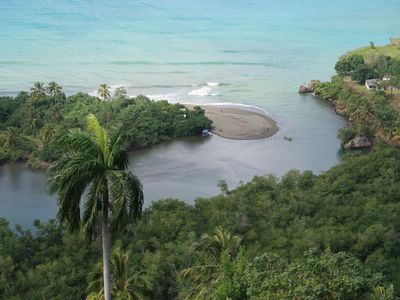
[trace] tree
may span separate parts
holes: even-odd
[[[116,249],[112,255],[111,260],[111,279],[112,295],[117,299],[140,299],[138,300],[146,299],[146,295],[151,291],[151,282],[146,274],[142,271],[134,270],[134,266],[131,261],[130,253],[123,253],[120,249]],[[98,299],[104,299],[104,290],[102,287],[102,281],[101,266],[99,266],[97,271],[92,272],[89,276],[89,283],[88,290],[92,292],[88,298],[93,300]]]
[[[52,106],[50,110],[51,114],[51,120],[56,123],[58,123],[62,121],[63,119],[63,117],[61,113],[60,108],[58,103],[57,103],[53,106]]]
[[[351,75],[354,70],[359,66],[364,64],[364,59],[363,55],[356,54],[349,56],[345,56],[339,59],[335,66],[335,69],[339,75],[343,76],[347,76]]]
[[[137,177],[127,170],[128,164],[128,158],[127,153],[123,146],[124,140],[119,132],[110,133],[99,125],[97,118],[91,113],[87,118],[87,131],[83,132],[77,129],[71,131],[67,134],[55,138],[54,145],[64,153],[50,169],[50,192],[57,194],[59,210],[58,217],[61,223],[66,223],[72,231],[81,228],[87,237],[92,237],[96,235],[98,224],[101,223],[101,227],[103,258],[104,295],[106,300],[111,299],[109,251],[110,246],[109,231],[114,232],[122,229],[130,221],[135,221],[141,213],[143,202],[143,194],[141,184]],[[83,212],[81,217],[81,201],[83,201]]]
[[[400,117],[398,117],[395,123],[395,127],[392,134],[393,134],[393,138],[395,141],[399,141],[400,139]]]
[[[290,263],[278,255],[267,253],[257,257],[248,265],[241,279],[247,287],[247,294],[250,299],[370,299],[374,292],[374,288],[383,282],[383,276],[365,268],[360,261],[355,258],[350,254],[345,252],[333,253],[328,249],[320,255],[315,248],[305,251],[304,260],[294,261]]]
[[[356,81],[361,84],[365,83],[365,80],[370,79],[374,77],[374,73],[372,69],[365,64],[360,64],[355,68],[351,74],[351,76],[352,80]]]
[[[33,87],[31,89],[31,97],[35,100],[37,100],[45,96],[46,94],[46,90],[43,82],[35,82]]]
[[[390,92],[390,97],[392,100],[393,96],[393,91],[394,87],[393,80],[391,77],[390,79],[382,81],[380,84],[380,85],[384,91],[388,90],[389,88]]]
[[[359,107],[352,112],[350,114],[350,120],[355,123],[365,123],[369,122],[369,119],[371,115],[367,106],[368,105],[360,105]]]
[[[40,137],[43,142],[45,143],[49,143],[53,137],[55,132],[55,131],[49,124],[45,124],[42,128],[40,133]]]
[[[180,277],[183,281],[188,282],[190,287],[187,293],[186,299],[198,299],[209,298],[214,288],[219,285],[220,279],[219,267],[223,259],[224,260],[231,261],[235,259],[240,249],[241,238],[238,236],[233,236],[226,230],[222,227],[218,226],[212,235],[207,234],[203,234],[199,242],[193,245],[193,249],[203,251],[205,255],[203,263],[198,265],[192,266],[181,271]]]
[[[127,91],[125,87],[123,86],[119,86],[121,87],[117,87],[114,92],[114,97],[117,99],[123,100],[127,98]]]
[[[392,82],[394,86],[396,89],[400,89],[400,74],[396,76],[393,78],[392,77]]]
[[[53,97],[60,96],[62,93],[62,87],[56,82],[54,81],[50,81],[52,82],[48,83],[46,90],[49,96]]]
[[[375,43],[371,41],[369,43],[371,48],[374,49],[375,49]]]
[[[19,139],[19,136],[17,128],[13,127],[8,127],[6,131],[6,138],[5,145],[11,148],[15,147]]]
[[[222,195],[228,195],[230,193],[228,185],[226,181],[224,180],[219,180],[217,186],[218,186],[220,190]]]
[[[214,229],[214,234],[210,235],[206,233],[202,235],[199,243],[194,244],[194,248],[198,250],[202,250],[206,252],[209,257],[213,260],[218,260],[223,252],[227,251],[230,257],[235,257],[238,252],[241,240],[240,236],[231,236],[230,232],[225,229],[221,226],[219,226]]]
[[[105,83],[100,85],[97,91],[98,96],[103,100],[107,100],[110,96],[110,87],[106,84]]]

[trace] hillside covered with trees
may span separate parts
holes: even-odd
[[[357,49],[341,57],[335,67],[337,74],[330,82],[313,81],[310,86],[316,95],[330,102],[339,114],[346,116],[350,122],[349,126],[340,130],[339,135],[343,146],[348,145],[352,148],[350,141],[356,137],[365,137],[375,143],[380,141],[397,146],[400,140],[400,47],[393,45],[388,45],[383,47],[369,46],[371,47]],[[365,84],[367,80],[372,80],[374,88],[368,89]]]
[[[307,172],[290,171],[280,179],[273,176],[257,177],[231,191],[222,181],[220,195],[208,199],[198,198],[193,206],[174,199],[157,201],[144,211],[142,217],[136,225],[129,225],[123,233],[114,236],[111,262],[112,270],[113,294],[122,299],[128,299],[129,291],[137,293],[138,299],[171,299],[175,298],[224,299],[394,299],[394,292],[400,284],[400,218],[400,153],[396,148],[375,149],[371,154],[350,159],[319,176]],[[0,299],[83,299],[89,295],[95,300],[101,290],[100,239],[87,242],[80,234],[71,234],[53,220],[48,224],[35,223],[35,233],[18,228],[13,232],[2,219],[0,233]]]

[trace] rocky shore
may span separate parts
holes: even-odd
[[[331,104],[337,114],[346,118],[349,124],[351,124],[351,120],[348,117],[346,111],[346,106],[341,101],[329,98],[324,97],[315,93],[315,89],[317,85],[321,83],[321,82],[317,80],[313,80],[308,84],[302,84],[299,89],[299,93],[303,94],[310,93],[326,101]],[[355,149],[370,148],[372,145],[372,143],[367,137],[358,135],[346,142],[341,141],[341,147],[347,150],[351,149]]]

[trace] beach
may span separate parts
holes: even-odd
[[[279,129],[275,121],[260,110],[246,106],[236,105],[214,105],[210,104],[208,105],[198,105],[205,111],[205,115],[213,122],[211,132],[219,136],[230,139],[245,140],[259,139],[273,136]],[[194,104],[185,104],[186,107],[192,108]]]

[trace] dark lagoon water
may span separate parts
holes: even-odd
[[[175,197],[191,203],[198,196],[209,196],[218,193],[217,182],[223,178],[232,187],[257,175],[272,173],[279,176],[294,168],[302,170],[310,169],[317,173],[328,169],[339,162],[337,130],[346,123],[326,105],[310,96],[299,96],[297,90],[300,84],[311,79],[329,79],[333,72],[333,64],[344,51],[373,42],[384,45],[390,36],[398,36],[400,32],[400,0],[356,0],[352,1],[290,0],[236,0],[172,0],[168,1],[148,0],[129,1],[125,0],[106,1],[56,0],[27,1],[23,0],[0,0],[0,94],[6,95],[29,89],[33,81],[58,81],[67,93],[81,91],[92,92],[101,83],[106,82],[112,86],[125,85],[130,95],[145,94],[154,99],[166,99],[172,102],[215,103],[240,103],[257,106],[267,111],[278,121],[280,132],[272,138],[252,141],[233,141],[217,137],[180,139],[133,153],[131,167],[143,181],[147,206],[154,199]],[[30,225],[34,218],[46,219],[55,217],[56,211],[56,200],[46,194],[44,172],[27,170],[23,165],[8,165],[0,167],[0,217],[6,217],[13,223]],[[284,135],[293,136],[293,143],[283,140]]]

